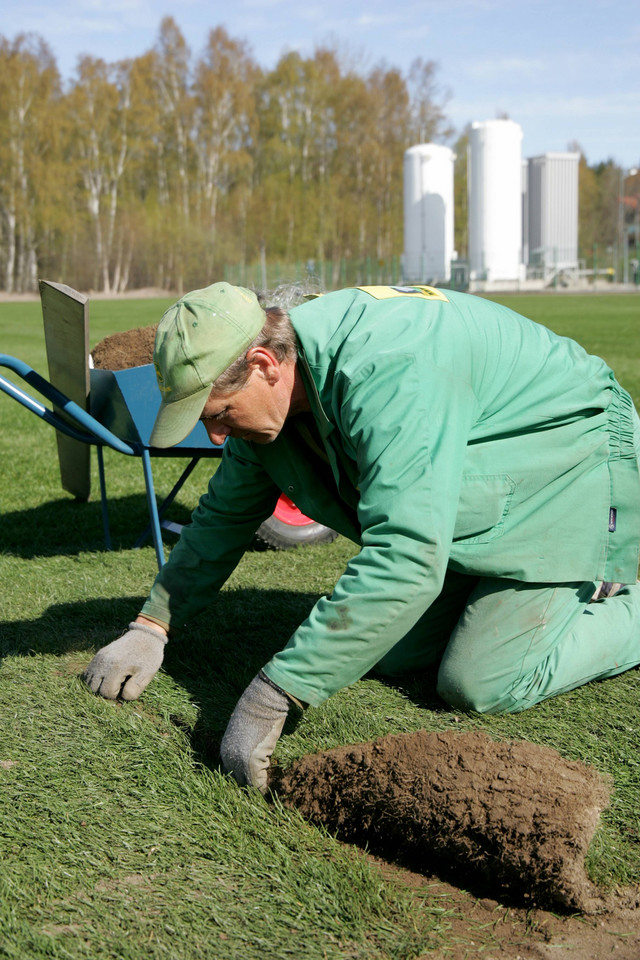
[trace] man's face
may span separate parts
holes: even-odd
[[[226,394],[212,394],[206,404],[201,417],[210,440],[215,444],[222,444],[227,437],[242,438],[262,445],[272,442],[279,434],[289,413],[290,395],[281,379],[274,383],[268,379],[260,368],[253,368],[246,386],[238,391]]]

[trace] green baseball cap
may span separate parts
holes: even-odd
[[[158,326],[154,348],[154,364],[162,399],[150,440],[150,445],[161,448],[173,446],[187,437],[200,418],[214,382],[248,347],[263,327],[266,316],[254,293],[247,289],[219,281],[205,288],[189,292],[165,312]]]

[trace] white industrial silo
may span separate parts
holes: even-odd
[[[472,123],[469,145],[468,172],[469,207],[469,254],[471,279],[493,281],[515,281],[523,278],[522,237],[522,128],[516,123],[506,118]]]
[[[454,244],[454,167],[455,155],[449,147],[433,144],[419,144],[406,150],[404,156],[404,250],[403,273],[405,282],[417,282],[428,283],[447,282],[450,278]]]

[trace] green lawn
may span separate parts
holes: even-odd
[[[282,645],[319,595],[330,590],[355,547],[340,537],[334,544],[283,553],[248,553],[214,605],[213,613],[200,618],[180,641],[169,644],[164,669],[137,703],[112,703],[93,696],[77,677],[96,649],[116,636],[137,612],[156,571],[153,547],[130,548],[147,519],[140,462],[106,452],[114,552],[104,552],[99,502],[76,503],[59,488],[54,431],[0,393],[0,657],[0,958],[239,958],[410,958],[446,942],[454,906],[431,894],[428,883],[418,896],[397,887],[357,850],[343,846],[296,815],[235,786],[217,768],[218,745],[236,698],[260,666]],[[605,683],[588,686],[513,717],[456,716],[438,700],[428,676],[399,687],[365,679],[308,713],[280,740],[275,757],[282,765],[307,752],[403,730],[482,729],[497,737],[523,738],[557,748],[565,757],[587,761],[614,778],[614,795],[588,859],[592,877],[604,884],[640,883],[638,672],[634,671]],[[605,357],[640,404],[640,296],[554,296],[499,298]],[[46,373],[39,304],[0,304],[1,347]],[[92,343],[109,333],[156,321],[169,301],[92,301]],[[201,462],[181,493],[172,515],[185,518],[207,482],[207,464]],[[159,493],[170,488],[178,463],[164,460],[154,468]]]

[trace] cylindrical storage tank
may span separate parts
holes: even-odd
[[[469,144],[468,173],[469,205],[469,247],[470,275],[472,279],[495,281],[522,279],[523,273],[522,244],[522,129],[516,122],[504,119],[472,123]]]
[[[406,150],[404,156],[404,250],[403,273],[405,281],[427,283],[447,282],[450,278],[454,244],[454,167],[455,155],[449,147],[433,144],[420,144]]]

